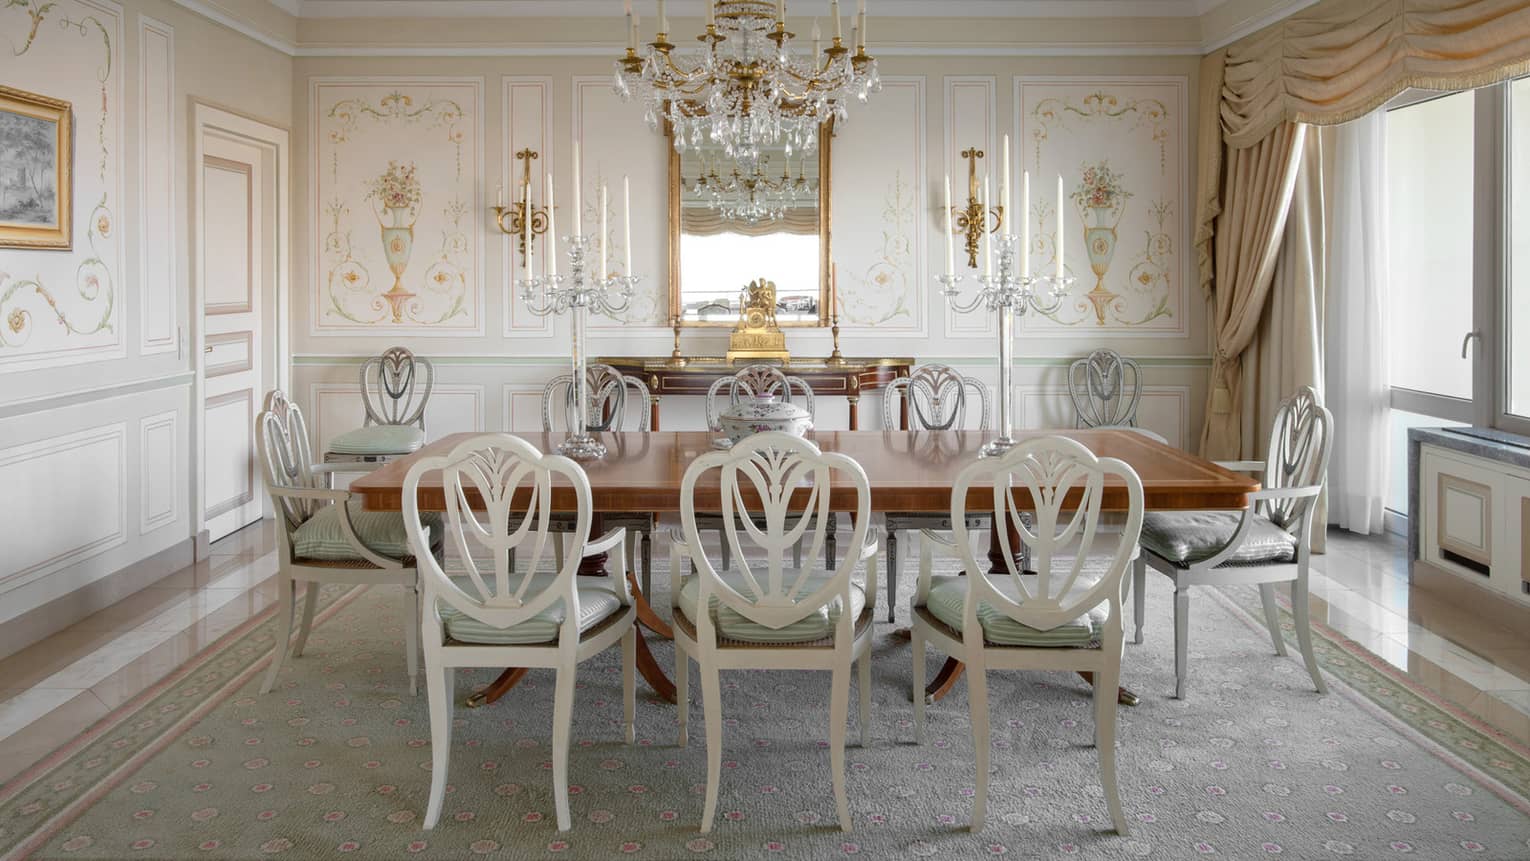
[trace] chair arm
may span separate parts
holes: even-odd
[[[679,614],[679,600],[683,579],[686,575],[683,560],[691,558],[690,547],[680,530],[673,528],[670,532],[670,591],[672,613]]]
[[[957,549],[957,544],[953,538],[949,538],[931,530],[920,530],[921,542],[932,542],[953,550]]]
[[[1194,564],[1194,568],[1215,568],[1222,564],[1234,555],[1243,543],[1251,529],[1255,515],[1255,506],[1251,501],[1250,505],[1240,512],[1241,516],[1237,528],[1226,544],[1210,557]]]
[[[346,490],[338,490],[314,488],[299,488],[276,485],[268,487],[269,493],[275,497],[283,497],[297,499],[308,499],[319,500],[343,504],[351,498],[351,493]]]
[[[1271,488],[1257,491],[1249,495],[1250,502],[1280,499],[1291,499],[1313,497],[1317,496],[1322,490],[1322,485],[1311,485],[1307,486],[1282,488]]]
[[[866,607],[874,613],[876,606],[876,597],[879,583],[877,559],[880,548],[879,536],[880,532],[879,527],[871,526],[867,531],[857,562],[864,563],[866,572],[865,587]]]
[[[624,527],[619,527],[609,531],[600,538],[585,542],[581,557],[587,557],[608,552],[625,541],[626,531]]]
[[[871,527],[867,531],[861,553],[858,561],[864,561],[877,555],[880,549],[880,530],[876,527]]]
[[[1228,470],[1238,472],[1261,472],[1265,470],[1267,466],[1266,462],[1250,460],[1240,460],[1236,461],[1213,461],[1216,465]]]
[[[358,461],[354,462],[315,463],[310,465],[309,470],[314,474],[369,473],[387,464],[383,461],[369,462]]]

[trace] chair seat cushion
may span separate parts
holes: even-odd
[[[1103,603],[1073,621],[1049,630],[1041,630],[1019,622],[985,602],[978,605],[977,616],[986,643],[1009,646],[1081,648],[1096,646],[1108,611]],[[956,632],[963,633],[963,612],[971,581],[967,576],[933,576],[926,604],[929,613]],[[997,590],[1018,601],[1018,589],[1011,576],[1007,574],[991,578]],[[1085,570],[1067,594],[1081,594],[1094,586],[1099,580]]]
[[[293,553],[296,558],[328,561],[349,561],[361,558],[344,533],[339,506],[333,503],[325,506],[297,528],[292,535]],[[347,502],[357,537],[374,553],[394,559],[414,556],[406,533],[402,514],[395,512],[364,511],[360,499],[352,499]],[[421,512],[421,522],[431,530],[432,541],[439,541],[442,531],[440,513]]]
[[[562,601],[557,601],[530,619],[507,628],[499,628],[481,621],[441,602],[439,607],[446,633],[453,641],[481,645],[524,645],[550,643],[556,640],[559,629],[566,617],[566,609]],[[579,599],[578,629],[581,635],[620,611],[622,606],[613,577],[576,577],[575,589]],[[526,594],[532,595],[546,588],[557,575],[550,573],[534,575]],[[470,595],[477,595],[476,587],[467,578],[454,578],[461,589]]]
[[[1212,557],[1234,536],[1242,516],[1242,512],[1153,512],[1145,514],[1140,539],[1142,547],[1180,567],[1187,567]],[[1297,538],[1262,515],[1255,515],[1249,531],[1241,545],[1225,564],[1244,565],[1290,563],[1296,559]]]
[[[824,607],[780,629],[773,629],[749,619],[728,607],[720,607],[715,596],[712,600],[713,621],[722,637],[737,641],[767,644],[804,643],[831,637],[844,610],[842,599],[836,598]],[[681,611],[692,624],[697,624],[700,583],[700,575],[685,577],[678,603]],[[741,571],[732,569],[722,573],[722,579],[741,595],[749,596],[751,592]],[[852,620],[859,617],[865,606],[865,592],[852,581],[850,588]],[[809,595],[824,585],[831,575],[820,573],[810,576],[800,595]],[[788,568],[784,575],[790,581],[797,574]],[[756,577],[766,576],[762,571]]]
[[[414,452],[423,446],[425,439],[424,430],[412,425],[378,425],[360,428],[343,433],[333,438],[328,447],[329,452],[338,454],[361,455],[373,455],[406,454]]]

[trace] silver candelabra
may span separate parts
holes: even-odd
[[[961,302],[957,285],[964,280],[964,276],[952,273],[936,276],[944,286],[942,292],[952,309],[963,314],[982,310],[998,313],[999,359],[999,401],[998,436],[984,445],[979,453],[984,457],[997,456],[1017,444],[1013,434],[1013,399],[1012,376],[1015,317],[1034,311],[1047,315],[1060,308],[1068,287],[1076,280],[1069,275],[1035,276],[1020,271],[1016,259],[1018,241],[1015,235],[1007,233],[994,240],[996,261],[994,274],[976,277],[980,289],[966,302]]]
[[[568,276],[551,273],[539,277],[520,279],[521,295],[531,313],[538,316],[571,314],[573,331],[571,352],[572,380],[568,392],[574,407],[567,413],[575,417],[567,439],[556,448],[560,454],[576,459],[599,459],[607,453],[606,447],[587,432],[588,386],[586,374],[585,339],[586,315],[591,312],[613,317],[628,308],[633,291],[641,276],[589,272],[590,253],[599,242],[594,236],[576,235],[561,238],[567,246]]]

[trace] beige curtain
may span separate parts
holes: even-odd
[[[1227,145],[1240,149],[1263,141],[1282,123],[1339,124],[1369,113],[1406,88],[1457,89],[1477,87],[1530,72],[1530,4],[1520,0],[1324,0],[1227,47],[1219,117]]]
[[[1287,122],[1255,146],[1225,152],[1219,213],[1213,218],[1213,329],[1216,341],[1207,414],[1201,442],[1202,456],[1225,459],[1243,456],[1243,385],[1242,356],[1256,335],[1273,278],[1306,126]]]
[[[714,210],[702,208],[690,208],[683,210],[681,229],[685,234],[708,236],[730,233],[748,236],[761,236],[778,234],[817,235],[819,231],[817,209],[810,207],[787,207],[782,218],[753,225],[727,218]]]

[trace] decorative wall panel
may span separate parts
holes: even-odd
[[[534,209],[545,206],[546,176],[551,173],[557,176],[560,166],[549,144],[552,118],[551,103],[552,78],[543,76],[507,76],[502,79],[502,153],[501,174],[506,206],[512,206],[521,200],[521,183],[525,165],[515,154],[528,149],[537,155],[530,164],[530,191]],[[516,279],[524,277],[524,258],[517,238],[500,233],[503,260],[502,275],[504,283],[505,335],[552,335],[551,318],[533,316],[520,299],[515,285]],[[552,244],[544,233],[541,237],[533,234],[531,248],[538,275]]]
[[[933,180],[943,186],[946,172],[951,177],[953,206],[964,207],[969,195],[969,161],[960,154],[972,148],[982,151],[983,157],[976,162],[977,180],[981,184],[984,176],[999,176],[1002,157],[997,139],[996,79],[991,76],[949,76],[944,79],[945,98],[944,147],[945,172]],[[972,333],[992,334],[994,330],[994,315],[985,313],[956,314],[942,299],[946,335],[958,337]],[[981,274],[981,269],[968,268],[963,237],[954,237],[957,272],[967,278],[961,289],[970,290],[977,288],[973,278]],[[939,186],[935,191],[929,218],[936,232],[937,243],[944,242],[944,188]],[[938,286],[930,275],[925,275],[932,287]]]
[[[1016,120],[1022,168],[1032,172],[1031,237],[1033,267],[1049,273],[1055,262],[1059,216],[1064,224],[1064,265],[1077,280],[1060,310],[1050,315],[1026,315],[1021,328],[1030,333],[1075,336],[1091,333],[1137,337],[1159,335],[1180,337],[1187,334],[1186,304],[1193,263],[1188,247],[1189,199],[1187,80],[1181,77],[1073,78],[1015,77]],[[1057,175],[1063,176],[1066,199],[1059,214],[1055,192]]]
[[[834,226],[832,252],[837,274],[837,302],[842,329],[875,329],[877,333],[907,333],[923,335],[926,331],[924,290],[927,207],[925,138],[926,132],[925,78],[921,76],[885,76],[882,91],[865,105],[855,105],[849,121],[838,129],[833,146],[831,215]]]
[[[455,335],[483,332],[482,271],[483,203],[481,198],[483,86],[482,78],[314,78],[310,85],[312,164],[313,329],[315,335]]]
[[[49,202],[67,193],[73,209],[71,250],[8,249],[0,260],[0,372],[88,361],[124,354],[121,326],[123,252],[119,220],[122,201],[122,59],[123,29],[119,5],[93,0],[24,1],[0,7],[0,31],[9,49],[0,52],[0,83],[72,104],[74,136],[71,189],[38,189],[27,176],[51,174],[52,159],[27,166],[7,159],[0,167],[0,219],[20,217],[25,204],[47,194]]]
[[[139,185],[139,266],[140,354],[151,354],[177,350],[177,293],[175,212],[176,196],[175,176],[174,33],[170,26],[151,18],[139,17],[140,104],[141,108]]]
[[[666,203],[667,199],[668,139],[647,129],[640,104],[623,102],[612,90],[610,74],[592,77],[573,77],[573,139],[581,144],[582,200],[580,204],[585,234],[594,236],[598,231],[598,183],[603,178],[611,189],[607,218],[610,268],[613,274],[622,274],[624,253],[621,218],[621,181],[624,174],[630,177],[634,216],[632,236],[634,270],[644,278],[637,286],[629,308],[615,319],[592,314],[587,325],[591,330],[628,328],[633,324],[667,327],[668,299]],[[555,173],[556,190],[561,200],[572,203],[567,185],[572,175],[565,170]],[[558,231],[565,236],[573,231],[566,209],[557,213]],[[567,275],[566,245],[558,247],[560,271]]]
[[[116,423],[0,450],[0,488],[45,487],[54,492],[35,494],[8,494],[0,506],[0,514],[10,535],[26,535],[28,540],[8,543],[7,551],[0,560],[0,593],[126,542],[126,429],[123,423]]]
[[[180,482],[180,465],[183,455],[178,438],[178,413],[171,410],[141,418],[139,427],[140,515],[139,534],[146,534],[160,527],[174,522],[178,516],[178,501],[182,490]]]

